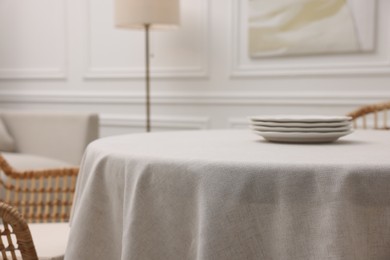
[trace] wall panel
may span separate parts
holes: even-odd
[[[67,15],[67,4],[66,0],[37,0],[33,1],[23,0],[1,0],[0,3],[0,72],[0,79],[41,79],[64,78],[66,73],[66,52],[67,30],[66,23]]]

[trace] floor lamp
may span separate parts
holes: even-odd
[[[146,101],[146,131],[151,132],[150,111],[151,104],[150,101],[150,64],[149,41],[149,33],[150,29],[158,29],[171,28],[177,26],[179,23],[179,0],[116,0],[115,11],[115,18],[116,26],[120,28],[135,29],[143,29],[145,32],[145,75],[146,91],[145,95]]]

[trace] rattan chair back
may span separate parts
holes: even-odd
[[[44,170],[18,171],[12,168],[4,158],[0,154],[0,202],[4,202],[16,208],[28,223],[63,222],[69,221],[77,177],[79,169],[78,167],[70,168],[52,169]]]
[[[28,260],[38,260],[37,254],[35,248],[29,228],[26,222],[16,209],[4,203],[0,202],[0,253],[1,259],[7,260],[10,259],[15,260],[19,259]]]
[[[390,107],[390,102],[384,102],[386,103],[381,103],[363,106],[347,114],[352,117],[353,123],[354,128],[358,128],[369,129],[367,128],[375,129],[390,130],[389,118],[388,118]]]

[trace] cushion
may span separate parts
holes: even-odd
[[[33,241],[39,260],[63,260],[69,235],[70,230],[69,223],[30,223],[28,224],[32,237]],[[14,245],[16,245],[16,236],[11,236]],[[19,251],[17,251],[17,259],[22,260],[21,256]],[[1,223],[0,225],[0,230],[4,229]]]
[[[72,167],[74,166],[66,162],[55,159],[35,155],[19,153],[13,153],[3,152],[1,154],[8,163],[12,167],[16,170],[20,171],[29,170],[36,170],[56,168]]]
[[[12,137],[9,133],[2,119],[0,117],[0,151],[12,152],[16,150],[15,142],[14,141]]]
[[[68,223],[36,223],[32,224],[29,224],[29,227],[34,243],[39,260],[59,260],[64,259],[64,256],[68,239],[70,228]]]

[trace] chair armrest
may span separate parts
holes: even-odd
[[[98,115],[90,113],[72,113],[68,112],[64,113],[47,112],[1,111],[2,118],[10,134],[15,140],[17,152],[22,153],[26,153],[44,156],[61,160],[75,165],[79,165],[86,146],[92,141],[98,138]]]

